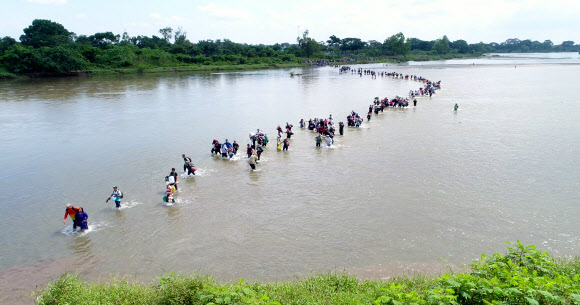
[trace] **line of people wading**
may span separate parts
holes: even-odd
[[[340,73],[346,73],[350,71],[352,74],[369,75],[375,80],[377,76],[422,82],[424,86],[414,91],[409,91],[409,97],[414,98],[418,96],[432,96],[436,90],[441,89],[441,81],[433,82],[420,76],[412,75],[405,75],[395,72],[378,72],[361,68],[353,69],[349,66],[336,66]],[[306,128],[315,133],[315,147],[321,147],[324,141],[329,149],[334,144],[335,126],[332,114],[327,118],[310,118],[307,123],[303,118],[298,122],[301,129]],[[256,170],[261,156],[269,142],[268,135],[258,128],[256,133],[250,133],[246,153],[249,165],[252,171]],[[409,106],[409,98],[397,96],[392,99],[375,97],[368,109],[367,122],[371,120],[373,114],[378,115],[388,108],[405,108]],[[212,139],[211,155],[231,160],[236,156],[239,150],[239,145],[235,139],[231,144],[227,138],[222,144],[216,139]],[[66,224],[67,216],[73,220],[73,232],[78,227],[84,233],[88,228],[88,216],[82,207],[73,206],[69,203],[66,208],[63,222]],[[293,133],[293,125],[286,122],[284,130],[280,125],[276,128],[277,132],[276,151],[288,151]],[[165,178],[166,186],[163,202],[175,202],[174,195],[178,188],[178,175],[174,167]],[[197,169],[190,157],[182,153],[184,175],[195,176]],[[359,128],[364,122],[364,118],[353,110],[346,118],[348,127]],[[105,201],[113,200],[117,209],[121,208],[121,201],[124,196],[117,186],[113,186],[113,192]],[[343,136],[345,124],[341,120],[338,124],[339,135]],[[413,99],[413,106],[417,106],[417,100]],[[458,111],[458,105],[454,104],[454,110]]]

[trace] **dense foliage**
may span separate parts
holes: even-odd
[[[352,276],[344,274],[315,275],[305,280],[280,283],[246,283],[242,280],[232,284],[220,284],[210,278],[197,276],[183,277],[171,273],[160,278],[158,283],[150,285],[135,284],[124,280],[114,279],[106,283],[84,283],[76,276],[64,275],[40,294],[38,298],[38,304],[246,304],[389,304],[393,305],[412,304],[580,304],[580,260],[556,260],[544,252],[539,251],[532,245],[526,246],[518,242],[508,249],[508,254],[482,255],[481,260],[472,263],[470,272],[451,273],[436,277],[414,276],[385,281],[379,280],[359,280]]]
[[[469,44],[463,40],[450,41],[446,36],[433,41],[425,41],[415,38],[407,38],[400,32],[380,42],[373,40],[366,42],[358,38],[347,37],[341,39],[332,34],[326,42],[318,42],[310,37],[307,29],[294,43],[277,43],[273,45],[251,45],[232,42],[228,39],[204,40],[193,43],[187,39],[187,34],[182,28],[174,29],[167,27],[159,30],[160,36],[129,36],[126,32],[122,35],[106,32],[78,36],[64,28],[61,24],[48,20],[37,19],[28,27],[24,29],[19,42],[10,37],[0,38],[0,74],[4,71],[15,73],[45,73],[60,74],[78,71],[129,68],[141,69],[155,67],[204,66],[221,66],[296,63],[316,59],[328,59],[401,57],[407,60],[409,55],[414,55],[414,60],[430,56],[445,56],[451,54],[480,54],[484,52],[546,52],[579,51],[579,46],[572,41],[565,41],[560,45],[555,45],[549,40],[542,42],[527,40],[509,39],[502,43],[483,43]]]

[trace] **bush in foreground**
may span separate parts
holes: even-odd
[[[221,284],[210,278],[197,276],[183,277],[171,273],[159,278],[159,284],[141,285],[118,279],[113,279],[106,283],[85,283],[75,275],[64,275],[45,289],[38,297],[38,304],[272,304],[418,304],[580,304],[580,259],[556,260],[544,252],[539,251],[532,245],[526,246],[518,242],[509,246],[507,254],[482,255],[481,260],[473,262],[470,273],[451,273],[435,277],[416,276],[399,278],[387,281],[377,280],[361,280],[346,274],[332,274],[316,275],[304,280],[278,283],[245,283],[242,278],[237,283]]]

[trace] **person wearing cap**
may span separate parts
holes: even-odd
[[[117,186],[114,186],[113,189],[113,193],[108,197],[107,201],[111,199],[116,202],[115,203],[117,208],[120,208],[121,204],[121,200],[123,197],[123,195],[121,191],[119,191]]]
[[[76,230],[76,226],[81,226],[77,223],[76,219],[76,215],[79,210],[79,207],[73,206],[69,203],[66,206],[66,208],[64,216],[63,223],[66,224],[66,220],[69,215],[73,222],[73,230]]]

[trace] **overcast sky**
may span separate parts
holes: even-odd
[[[447,35],[450,40],[465,39],[468,43],[485,42],[502,42],[509,38],[529,39],[541,41],[551,39],[556,45],[565,40],[572,40],[580,44],[580,0],[377,0],[258,0],[254,1],[228,0],[170,0],[158,1],[136,0],[0,0],[0,37],[9,36],[17,39],[23,34],[22,30],[30,25],[34,19],[47,19],[63,24],[66,29],[80,36],[109,31],[121,35],[125,30],[130,36],[145,35],[157,35],[160,28],[169,26],[175,29],[181,26],[187,33],[187,38],[193,42],[206,39],[229,39],[235,42],[255,44],[272,44],[278,42],[295,42],[299,32],[308,29],[311,37],[319,41],[326,41],[331,34],[341,38],[351,37],[381,41],[398,32],[403,32],[405,36],[431,40]]]

